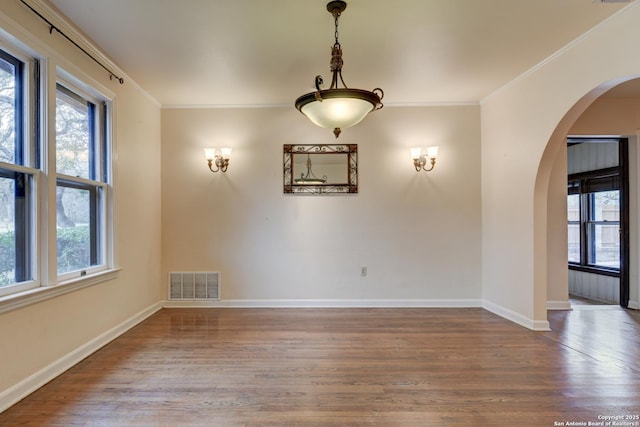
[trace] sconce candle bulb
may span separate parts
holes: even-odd
[[[418,172],[422,170],[427,172],[434,169],[439,148],[438,146],[432,146],[425,149],[421,147],[411,148],[411,158],[413,159],[413,163],[416,170]],[[430,162],[430,167],[426,168],[425,167],[427,163],[427,157]]]
[[[219,171],[223,172],[227,171],[229,164],[229,160],[232,149],[225,147],[220,149],[220,154],[217,154],[215,148],[205,148],[204,152],[210,171],[215,173]],[[215,165],[215,169],[212,167]]]

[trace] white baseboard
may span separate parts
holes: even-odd
[[[536,320],[528,318],[505,307],[485,300],[483,303],[483,308],[497,315],[529,329],[535,331],[550,331],[550,323],[546,320]]]
[[[547,310],[571,310],[572,308],[570,301],[566,300],[567,301],[547,301]]]
[[[496,304],[490,302],[477,299],[443,300],[339,300],[309,300],[297,299],[295,300],[231,300],[209,301],[173,301],[165,300],[162,304],[163,308],[482,308],[515,323],[535,331],[551,331],[548,320],[535,321]]]
[[[283,300],[272,300],[231,300],[209,301],[174,301],[166,300],[162,302],[163,308],[482,308],[482,301],[478,299],[426,300],[385,300],[381,299],[361,300],[314,300],[301,299]]]
[[[640,310],[640,304],[638,301],[634,301],[630,300],[629,299],[628,306],[629,309]]]
[[[37,372],[4,391],[0,392],[0,413],[30,394],[64,372],[130,329],[138,324],[162,308],[162,303],[157,303],[135,315],[119,325],[109,330],[98,336]]]

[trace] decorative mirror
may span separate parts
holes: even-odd
[[[284,173],[284,193],[309,193],[313,194],[336,193],[358,193],[357,178],[357,144],[340,145],[326,144],[319,145],[283,145]]]

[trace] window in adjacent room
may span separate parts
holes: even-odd
[[[569,181],[567,205],[568,209],[568,255],[570,266],[581,267],[604,271],[619,272],[621,263],[621,239],[620,232],[621,204],[620,179],[617,167],[571,175]]]

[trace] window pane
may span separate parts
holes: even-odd
[[[620,211],[619,190],[615,190],[611,191],[605,191],[593,193],[591,194],[592,200],[591,219],[595,221],[619,221],[620,217],[619,213]]]
[[[568,224],[568,262],[580,263],[580,224]]]
[[[573,194],[568,196],[567,201],[568,213],[567,211],[568,217],[568,221],[580,221],[580,194]]]
[[[29,257],[30,252],[28,235],[29,217],[29,177],[25,174],[0,169],[0,287],[25,281],[31,279]]]
[[[15,277],[15,264],[16,259],[15,254],[15,225],[14,202],[14,180],[0,177],[0,286],[11,284],[16,282]]]
[[[16,75],[17,71],[15,65],[0,57],[0,161],[11,163],[16,163],[16,158],[15,153],[16,149],[17,127],[17,120],[16,113],[17,107],[16,86],[17,82]]]
[[[590,224],[589,230],[590,246],[589,260],[590,264],[606,267],[616,268],[620,268],[620,243],[619,224]]]
[[[90,168],[93,132],[92,126],[93,120],[93,105],[76,96],[62,87],[58,86],[56,105],[56,172],[72,176],[93,179]]]
[[[86,269],[91,265],[91,224],[92,208],[91,191],[84,189],[80,189],[63,186],[58,186],[56,196],[57,218],[57,240],[58,274],[66,273],[72,271]]]

